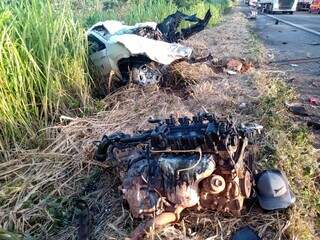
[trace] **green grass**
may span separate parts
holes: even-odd
[[[122,1],[118,1],[118,6],[112,9],[108,8],[104,9],[100,3],[100,8],[98,7],[92,12],[86,15],[83,20],[83,25],[88,27],[97,22],[101,21],[117,19],[129,24],[134,24],[138,22],[150,21],[154,21],[158,22],[162,20],[167,16],[179,10],[191,14],[197,14],[198,17],[203,18],[207,10],[210,8],[213,16],[209,24],[210,26],[214,26],[219,22],[224,11],[232,6],[229,0],[188,1],[185,0],[181,1],[159,0],[133,0],[131,1],[127,1],[124,5]],[[99,4],[95,5],[99,7]]]
[[[72,11],[68,2],[53,6],[49,0],[22,0],[9,3],[0,2],[0,113],[0,149],[3,150],[20,145],[24,146],[36,139],[37,133],[40,129],[52,123],[61,112],[85,105],[88,100],[89,92],[86,76],[86,40],[83,29],[74,20]]]
[[[9,149],[14,148],[35,146],[39,144],[39,130],[55,122],[58,116],[62,113],[68,114],[72,110],[85,106],[90,101],[86,61],[86,45],[85,28],[99,21],[110,19],[122,20],[127,24],[146,21],[160,21],[170,14],[174,13],[178,9],[188,13],[197,13],[201,19],[209,7],[214,14],[210,25],[215,25],[219,20],[223,12],[229,5],[228,0],[194,1],[190,5],[186,0],[180,1],[180,9],[175,1],[165,0],[133,0],[129,1],[121,0],[69,0],[65,1],[59,0],[55,1],[45,0],[22,0],[18,1],[0,1],[0,151],[4,152]]]
[[[289,210],[289,214],[290,226],[286,232],[290,239],[300,239],[307,240],[315,239],[315,229],[319,229],[320,205],[320,194],[316,185],[316,179],[320,172],[316,157],[316,153],[312,145],[312,139],[309,131],[302,123],[297,123],[289,116],[284,103],[293,100],[296,94],[291,88],[286,85],[281,77],[259,77],[257,81],[264,80],[258,84],[262,85],[263,94],[260,100],[257,115],[261,120],[266,129],[266,138],[262,164],[262,168],[280,168],[285,172],[291,184],[293,191],[297,198],[297,202],[293,208]]]

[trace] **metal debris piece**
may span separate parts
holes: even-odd
[[[309,99],[308,100],[311,105],[320,105],[320,99],[317,97],[309,97]]]
[[[228,119],[219,120],[213,114],[197,114],[191,118],[185,117],[177,119],[172,117],[164,120],[150,120],[151,123],[158,124],[154,128],[131,135],[123,133],[117,133],[103,136],[96,152],[96,159],[102,161],[108,159],[115,162],[117,166],[117,171],[122,181],[121,190],[125,199],[128,203],[133,217],[147,220],[137,228],[132,235],[133,239],[140,239],[143,234],[152,227],[159,227],[179,220],[181,212],[186,208],[197,206],[203,209],[210,209],[239,216],[243,207],[244,200],[250,197],[252,185],[250,154],[247,148],[250,139],[260,132],[262,126],[252,124],[238,126],[232,121]]]
[[[230,75],[236,75],[238,73],[236,71],[230,70],[226,70],[226,72]]]
[[[235,71],[240,72],[243,66],[242,62],[240,60],[234,59],[230,59],[227,63],[227,69]]]
[[[307,125],[310,127],[312,127],[317,130],[320,130],[320,117],[312,117],[307,121]]]
[[[233,71],[243,73],[248,72],[253,66],[254,65],[250,62],[244,59],[231,59],[227,61],[226,66],[227,69]]]
[[[170,15],[166,18],[160,23],[157,26],[163,35],[165,41],[172,43],[172,42],[176,42],[183,39],[186,39],[198,32],[202,31],[208,24],[212,16],[210,10],[208,10],[204,18],[205,19],[200,19],[194,15],[189,16],[179,11],[178,11],[174,14]],[[178,30],[180,25],[183,20],[191,22],[196,22],[196,24],[195,24],[190,27],[182,29],[181,29],[180,33]]]

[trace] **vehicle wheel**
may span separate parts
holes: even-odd
[[[293,11],[290,11],[289,14],[292,15],[293,13]]]

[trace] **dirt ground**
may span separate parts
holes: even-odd
[[[176,116],[188,115],[205,110],[215,113],[219,116],[232,115],[240,121],[259,121],[255,112],[259,98],[265,93],[261,81],[258,85],[256,79],[261,77],[264,70],[259,70],[266,58],[265,50],[257,41],[251,31],[251,25],[239,10],[233,10],[217,27],[203,31],[184,43],[193,47],[196,55],[201,56],[211,53],[216,63],[220,63],[232,58],[240,59],[252,63],[252,67],[244,73],[231,74],[222,70],[212,71],[212,66],[200,64],[177,67],[180,76],[191,79],[192,83],[184,86],[178,85],[173,89],[166,87],[151,86],[144,88],[132,85],[124,87],[99,103],[100,112],[91,117],[71,119],[64,117],[60,125],[47,129],[48,145],[45,149],[26,152],[19,152],[12,156],[13,161],[0,165],[0,169],[15,169],[5,172],[0,177],[13,178],[11,184],[5,187],[7,195],[12,196],[9,200],[0,198],[2,205],[0,212],[0,225],[10,228],[13,224],[17,232],[26,232],[40,239],[77,239],[77,226],[81,218],[84,230],[90,232],[90,239],[98,240],[107,239],[125,239],[140,222],[133,219],[127,209],[123,207],[121,196],[118,190],[119,181],[113,168],[106,163],[100,163],[92,160],[95,149],[93,142],[100,139],[103,135],[118,131],[125,131],[129,133],[150,127],[147,121],[149,117],[164,118],[172,114]],[[243,215],[239,218],[228,216],[213,212],[184,211],[181,222],[173,224],[149,236],[152,239],[229,239],[234,230],[248,224],[267,240],[292,239],[286,231],[295,220],[285,211],[264,213],[253,201],[244,211]],[[82,206],[74,206],[78,199],[85,202]],[[89,208],[89,212],[82,211]]]

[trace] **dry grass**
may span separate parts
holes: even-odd
[[[18,232],[39,236],[47,235],[49,228],[55,235],[60,227],[70,225],[74,214],[73,198],[81,198],[85,190],[83,186],[91,175],[100,169],[107,169],[109,165],[93,162],[94,141],[101,139],[102,135],[110,132],[126,130],[126,132],[144,128],[148,125],[147,121],[150,116],[157,117],[168,117],[171,113],[177,116],[189,114],[186,108],[178,97],[168,95],[157,88],[141,89],[135,86],[130,86],[105,99],[104,111],[99,112],[96,116],[80,119],[74,119],[67,125],[62,124],[46,130],[48,134],[50,143],[45,149],[26,152],[17,152],[13,153],[10,160],[0,164],[0,179],[1,183],[0,198],[1,207],[0,214],[0,226]],[[114,218],[119,209],[122,215],[120,197],[116,190],[118,183],[112,172],[103,172],[97,181],[93,185],[100,186],[99,191],[91,193],[86,198],[90,207],[96,203],[99,207],[102,220],[101,224],[114,224]],[[74,236],[75,227],[71,227],[64,232],[68,236]],[[112,209],[110,217],[104,217],[106,207]],[[104,231],[97,231],[96,240]],[[64,236],[59,239],[68,238]]]
[[[200,35],[196,35],[184,42],[189,46],[193,47],[197,47],[201,49],[196,52],[205,53],[209,50],[214,58],[224,59],[227,58],[243,58],[248,60],[252,60],[256,62],[262,62],[266,55],[262,48],[256,48],[256,39],[251,33],[250,27],[251,23],[246,20],[244,14],[239,12],[233,12],[230,14],[226,15],[221,24],[219,24],[214,28],[204,30]]]
[[[100,139],[103,134],[119,131],[131,132],[149,127],[147,121],[149,117],[168,117],[171,113],[177,116],[188,115],[205,109],[215,112],[219,115],[232,114],[243,120],[262,122],[267,128],[260,142],[261,150],[259,168],[276,165],[285,170],[298,198],[297,206],[285,211],[264,213],[255,203],[248,204],[241,219],[212,212],[199,212],[187,209],[183,214],[181,222],[169,226],[148,236],[154,239],[228,239],[234,230],[245,225],[249,225],[256,229],[261,237],[268,240],[289,239],[315,239],[315,220],[317,213],[315,199],[319,194],[315,185],[315,167],[307,177],[304,173],[305,167],[314,163],[310,142],[304,136],[300,128],[288,127],[289,119],[283,106],[284,97],[290,97],[292,92],[283,85],[277,85],[279,77],[254,71],[249,74],[230,76],[222,73],[206,76],[183,87],[188,95],[182,98],[169,89],[163,89],[153,86],[143,89],[136,86],[128,86],[109,96],[99,103],[100,112],[90,117],[72,119],[64,116],[60,125],[46,129],[47,141],[47,148],[12,153],[8,162],[0,163],[0,227],[16,232],[34,236],[35,239],[76,239],[78,213],[76,203],[77,198],[86,201],[90,210],[91,239],[125,239],[139,222],[132,219],[128,211],[123,207],[121,197],[117,189],[120,183],[112,167],[105,163],[98,163],[93,160],[94,146],[93,142]],[[239,109],[239,103],[246,103],[246,109]],[[244,23],[243,29],[247,26],[245,20],[240,21]],[[231,22],[239,27],[239,23]],[[279,118],[284,121],[279,124]]]

